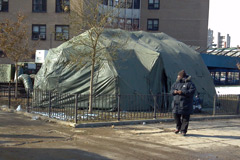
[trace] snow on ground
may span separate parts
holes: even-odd
[[[224,86],[220,87],[215,87],[217,94],[239,94],[240,96],[240,86]]]

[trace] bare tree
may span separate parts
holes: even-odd
[[[118,16],[121,3],[111,7],[109,6],[102,5],[103,0],[72,0],[71,3],[71,11],[69,17],[70,28],[73,35],[79,34],[84,32],[87,34],[80,34],[83,36],[75,41],[74,37],[72,40],[68,41],[74,45],[72,46],[84,46],[85,49],[77,54],[71,57],[71,62],[77,63],[81,66],[83,66],[90,62],[91,64],[90,89],[89,87],[89,112],[92,113],[93,86],[94,70],[95,66],[98,65],[100,60],[104,57],[107,61],[113,60],[116,56],[116,50],[122,47],[127,43],[127,39],[123,39],[122,44],[116,43],[111,43],[111,47],[107,48],[100,43],[103,38],[102,34],[104,33],[104,29],[109,27],[113,28],[117,27],[118,23],[116,19]],[[122,36],[117,34],[116,35],[112,35],[112,37],[117,36]],[[105,51],[108,50],[108,52]]]
[[[6,57],[13,61],[15,65],[15,74],[16,78],[15,89],[15,98],[17,98],[18,82],[18,77],[17,79],[18,71],[18,62],[26,60],[30,58],[35,52],[34,46],[38,45],[37,44],[37,43],[30,45],[29,43],[29,39],[27,29],[27,24],[24,23],[25,16],[21,13],[17,13],[17,20],[15,21],[9,19],[5,19],[0,25],[0,50],[1,50],[5,53]]]

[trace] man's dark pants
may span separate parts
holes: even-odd
[[[182,132],[183,133],[187,133],[187,131],[189,123],[190,115],[186,115],[178,114],[174,113],[174,117],[176,125],[176,129]]]

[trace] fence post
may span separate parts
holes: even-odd
[[[8,107],[10,110],[11,100],[11,86],[9,85],[11,85],[9,80],[8,93]]]
[[[157,103],[156,105],[157,96],[155,95],[153,96],[154,100],[154,119],[156,119],[156,107]]]
[[[29,114],[29,108],[30,110],[29,103],[29,89],[28,87],[27,94],[27,111]]]
[[[213,109],[213,116],[217,115],[216,114],[216,105],[217,95],[214,95]]]
[[[238,115],[239,114],[240,104],[240,95],[238,95],[238,101],[236,114]]]
[[[51,118],[51,91],[49,91],[49,118]]]
[[[77,114],[78,104],[78,94],[75,94],[75,118],[74,118],[76,125],[78,122],[78,118],[77,120],[78,112]]]
[[[118,121],[120,121],[120,95],[118,95]]]

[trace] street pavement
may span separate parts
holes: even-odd
[[[173,122],[163,122],[151,124],[145,123],[138,125],[129,125],[105,127],[85,128],[76,128],[64,126],[56,123],[50,123],[45,120],[40,120],[33,117],[28,117],[14,112],[0,111],[0,160],[28,160],[42,159],[46,160],[59,159],[87,159],[125,159],[133,160],[138,159],[142,160],[151,159],[165,159],[213,160],[240,160],[240,118],[210,120],[206,119],[197,121],[190,121],[189,130],[186,137],[174,133],[175,125]]]

